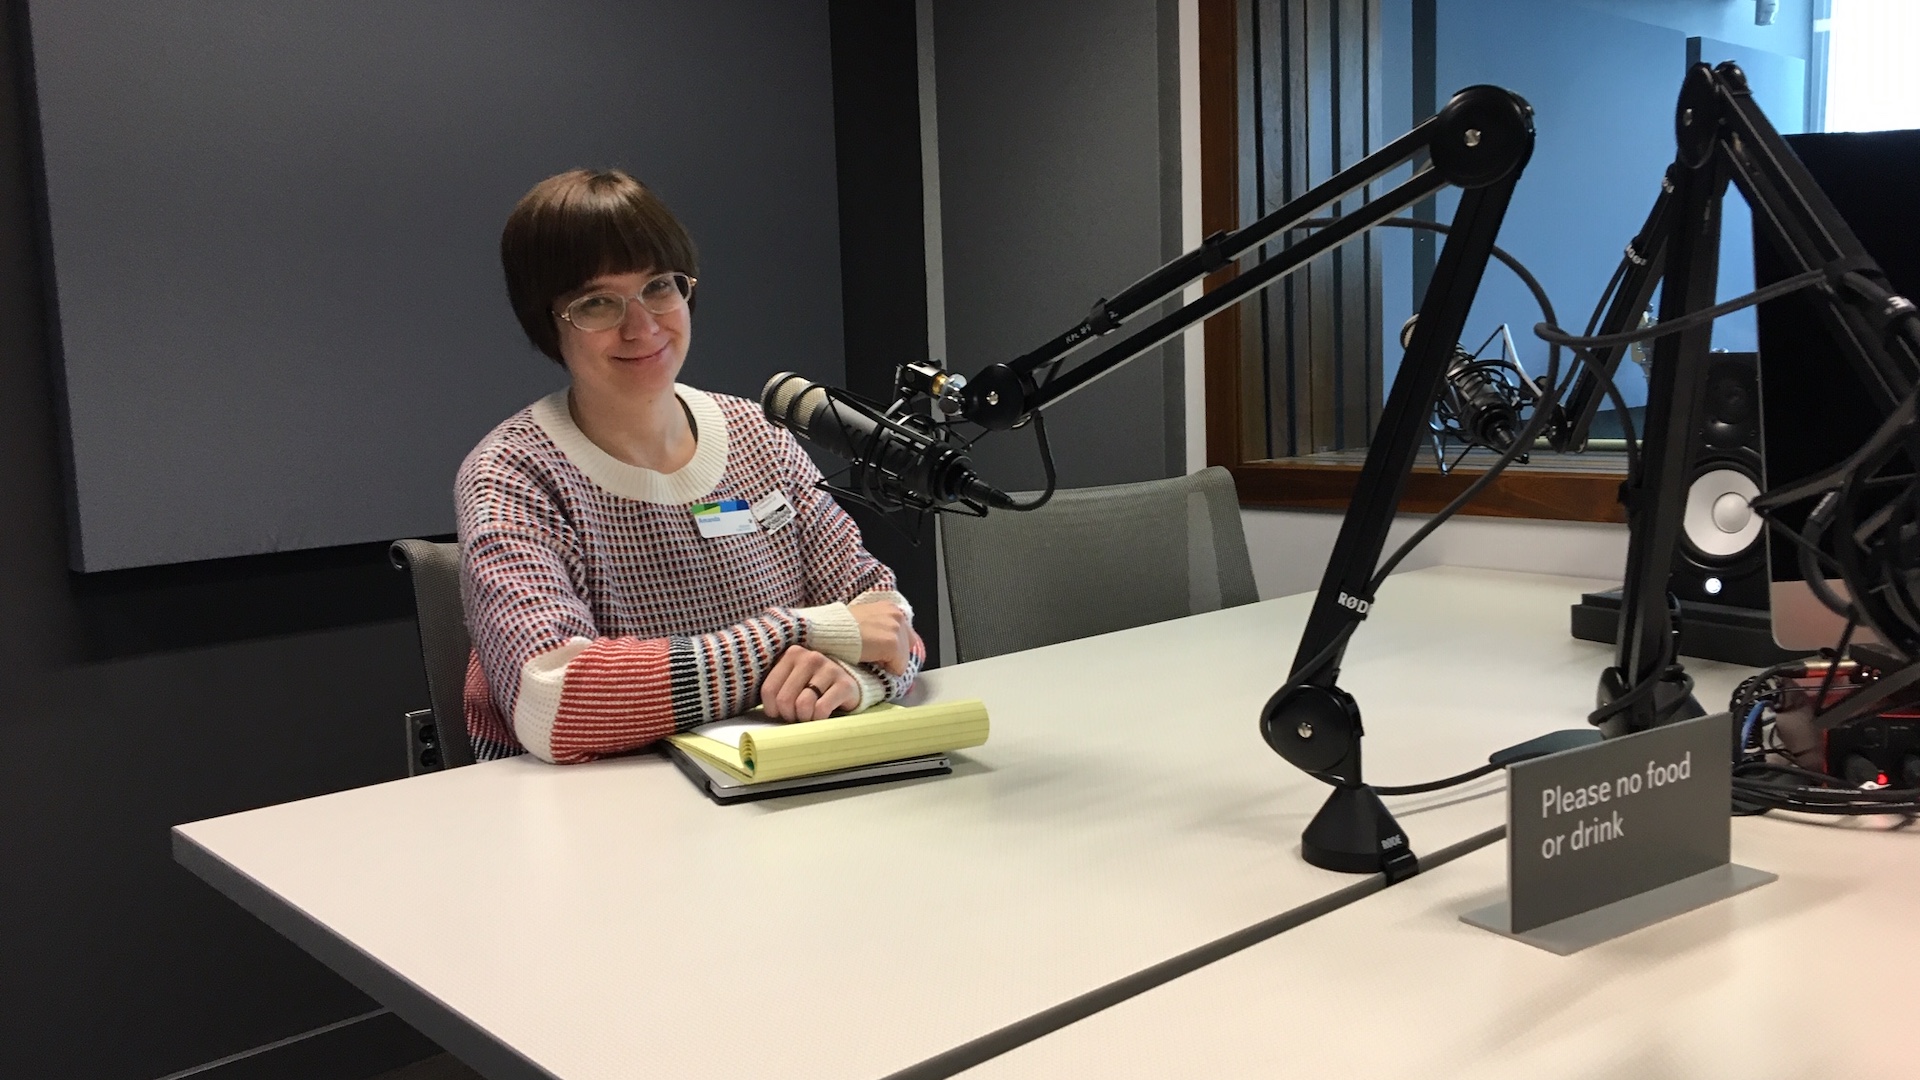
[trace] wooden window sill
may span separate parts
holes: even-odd
[[[1575,470],[1538,465],[1508,469],[1460,512],[1464,514],[1494,517],[1625,523],[1624,509],[1618,500],[1622,474],[1590,468]],[[1347,462],[1318,462],[1308,459],[1253,461],[1228,465],[1236,480],[1240,501],[1246,507],[1344,510],[1350,501],[1361,467]],[[1409,477],[1398,509],[1406,513],[1433,513],[1440,510],[1480,474],[1463,469],[1444,476],[1430,463],[1416,465]]]

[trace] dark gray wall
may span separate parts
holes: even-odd
[[[424,703],[425,691],[404,584],[376,548],[258,558],[177,570],[75,575],[68,572],[52,360],[45,333],[18,56],[19,5],[8,4],[0,32],[0,351],[0,709],[0,1076],[149,1080],[370,1009],[370,1002],[171,862],[167,830],[175,823],[394,778],[402,772],[398,711]]]
[[[840,243],[847,388],[873,400],[890,400],[896,365],[925,357],[929,319],[920,132],[916,12],[913,0],[831,0],[831,17],[836,149],[840,207]],[[918,614],[929,669],[941,663],[932,521],[915,523],[900,515],[888,521],[877,513],[852,506],[869,550],[891,567]],[[835,470],[843,464],[823,459],[822,469]]]
[[[68,571],[52,359],[46,339],[19,55],[19,5],[7,3],[0,26],[0,448],[0,747],[0,1076],[147,1080],[364,1012],[372,1003],[171,862],[167,829],[180,822],[394,778],[402,772],[397,711],[418,706],[426,697],[404,584],[376,548],[268,557],[174,570],[75,575]],[[386,1047],[389,1061],[419,1052],[402,1041]]]
[[[1066,0],[934,0],[935,58],[948,363],[966,374],[1026,352],[1073,326],[1099,297],[1110,296],[1179,252],[1177,25],[1171,0],[1120,0],[1091,6]],[[1154,479],[1184,471],[1182,382],[1176,342],[1110,375],[1046,413],[1063,487]],[[975,449],[982,474],[1004,488],[1037,488],[1043,479],[1027,431],[991,435]]]
[[[77,514],[76,567],[97,570],[337,545],[451,530],[450,479],[460,459],[495,422],[562,381],[524,342],[505,303],[496,254],[500,223],[535,180],[574,165],[621,165],[658,188],[702,247],[701,309],[686,380],[716,390],[755,396],[769,373],[789,367],[835,382],[844,375],[827,3],[583,1],[557,5],[409,0],[380,4],[260,5],[239,0],[48,0],[31,8]]]
[[[0,0],[0,462],[0,783],[0,1077],[85,1077],[91,1080],[150,1080],[360,1015],[374,1004],[172,862],[167,831],[173,824],[397,778],[404,769],[399,714],[426,702],[407,586],[376,544],[86,574],[68,571],[56,362],[42,320],[46,283],[36,251],[35,202],[21,56],[24,15],[19,0]],[[904,236],[863,226],[862,261],[846,270],[848,340],[862,342],[859,379],[892,362],[890,341],[925,342],[924,314],[890,309],[891,275],[920,259],[918,184],[908,179],[903,197],[883,198],[892,185],[849,185],[846,203],[910,223]],[[397,1066],[434,1048],[393,1020],[374,1019],[202,1074],[208,1080],[346,1080]],[[879,98],[850,102],[847,139],[828,131],[808,153],[845,151],[841,167],[864,174],[918,159],[918,133]],[[704,297],[689,378],[715,385],[701,365],[720,366],[709,325],[726,300],[719,289]],[[836,34],[834,57],[857,75],[863,50],[893,47],[912,57],[911,35],[893,24],[880,41]],[[777,58],[787,46],[777,17],[723,45]],[[909,591],[931,613],[930,549],[920,548]],[[864,1],[834,0],[834,22],[858,32]],[[510,335],[499,343],[527,371],[548,370]],[[450,485],[450,465],[421,466],[441,491]],[[810,37],[793,46],[816,56],[826,81],[825,55]],[[400,823],[431,843],[434,822]],[[719,389],[755,392],[757,375]],[[484,209],[488,229],[496,229],[505,206]]]

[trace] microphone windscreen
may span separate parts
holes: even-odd
[[[763,409],[771,416],[804,430],[809,426],[813,416],[827,401],[826,389],[791,372],[782,372],[773,376],[765,386],[762,396]]]

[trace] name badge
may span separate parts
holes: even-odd
[[[751,510],[752,516],[767,533],[775,534],[792,521],[796,513],[783,492],[776,488],[752,505]]]
[[[744,500],[731,499],[718,502],[691,504],[690,510],[701,537],[714,538],[752,533],[758,531],[760,526],[753,511]]]

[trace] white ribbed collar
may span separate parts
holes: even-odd
[[[571,462],[604,490],[624,498],[666,505],[680,505],[700,500],[714,490],[725,470],[728,451],[728,434],[724,414],[711,396],[685,384],[675,384],[676,395],[686,406],[696,429],[696,453],[686,466],[669,474],[621,462],[592,442],[571,417],[565,388],[542,399],[532,406],[533,419]]]

